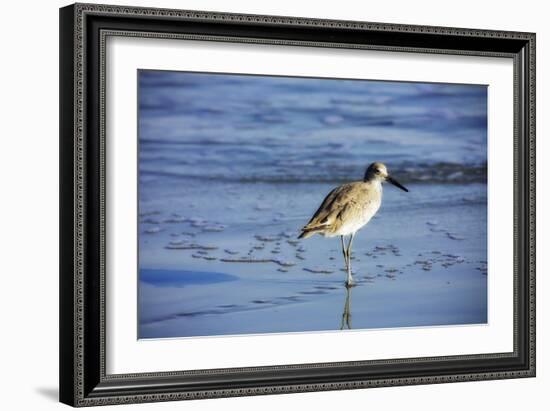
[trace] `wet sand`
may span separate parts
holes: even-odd
[[[352,268],[357,285],[349,290],[344,286],[345,274],[339,239],[316,236],[305,240],[296,240],[300,227],[304,225],[333,184],[221,184],[191,180],[179,191],[175,185],[172,196],[167,198],[165,186],[181,182],[165,176],[145,181],[147,195],[140,198],[140,230],[139,338],[151,338],[249,334],[277,332],[326,331],[348,328],[357,329],[487,323],[487,299],[486,184],[410,184],[411,193],[403,193],[389,186],[385,187],[383,205],[377,216],[358,233],[354,242]],[[156,186],[164,188],[161,195],[155,195]]]

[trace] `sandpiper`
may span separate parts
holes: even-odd
[[[382,183],[387,181],[401,189],[408,192],[406,188],[390,176],[385,165],[375,161],[366,170],[363,180],[347,183],[333,189],[326,197],[307,225],[303,227],[298,238],[307,238],[315,234],[320,234],[326,237],[340,236],[342,249],[347,272],[346,286],[351,287],[353,283],[351,267],[351,250],[354,237],[358,230],[365,226],[376,213],[380,207],[382,199]],[[345,246],[345,237],[350,236],[347,246]]]

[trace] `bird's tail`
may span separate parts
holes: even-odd
[[[302,229],[302,231],[300,235],[299,234],[298,239],[306,239],[312,236],[318,232],[322,230],[323,229],[319,227],[319,228],[306,229]]]

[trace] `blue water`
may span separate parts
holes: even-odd
[[[253,182],[258,181],[281,182],[302,181],[341,181],[358,178],[368,163],[377,160],[383,161],[405,181],[485,181],[487,154],[487,86],[320,79],[146,71],[141,71],[139,78],[139,113],[140,169],[142,178],[164,175],[187,178]]]
[[[487,91],[486,86],[298,78],[149,71],[139,71],[139,338],[179,337],[368,328],[476,324],[487,323]],[[407,194],[391,186],[385,188],[382,209],[355,238],[353,269],[358,286],[346,291],[339,240],[318,237],[297,241],[296,236],[330,190],[340,182],[361,179],[366,166],[373,161],[384,161],[391,173],[411,190]]]

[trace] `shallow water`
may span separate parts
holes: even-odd
[[[315,80],[142,72],[140,76],[139,315],[139,338],[148,338],[235,334],[487,323],[487,219],[485,87],[369,82],[330,82]],[[359,179],[370,161],[385,161],[395,177],[408,186],[409,194],[385,185],[383,205],[375,218],[355,236],[352,265],[357,287],[344,288],[345,272],[339,239],[316,237],[297,241],[298,230],[307,222],[326,194],[339,182]]]

